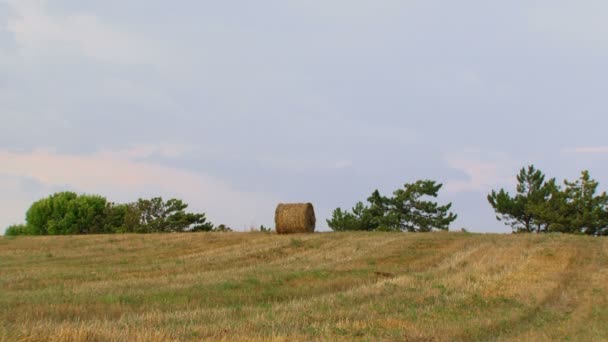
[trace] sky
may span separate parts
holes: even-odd
[[[516,172],[531,163],[558,180],[577,178],[583,169],[588,169],[604,191],[608,183],[608,20],[608,2],[600,0],[451,1],[421,0],[270,0],[259,1],[61,0],[0,0],[0,234],[10,224],[24,222],[25,211],[33,201],[62,190],[105,195],[110,201],[129,202],[141,197],[178,197],[189,203],[191,211],[204,212],[214,224],[224,223],[238,230],[273,224],[274,210],[278,202],[312,202],[317,210],[318,230],[328,230],[326,221],[335,207],[350,208],[378,188],[384,195],[419,179],[432,179],[444,184],[437,201],[452,204],[459,217],[451,229],[464,227],[473,232],[508,233],[511,229],[497,220],[485,197],[493,189],[514,190]]]

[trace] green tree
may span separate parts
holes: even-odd
[[[108,233],[104,230],[105,210],[107,201],[104,197],[93,195],[78,195],[73,192],[60,192],[38,201],[32,204],[26,214],[27,227],[32,235],[55,235],[78,234]]]
[[[608,197],[605,192],[596,195],[599,183],[591,178],[588,171],[582,171],[580,178],[574,182],[564,181],[565,187],[563,191],[553,178],[545,182],[545,175],[533,166],[522,169],[517,177],[518,182],[516,196],[511,196],[502,189],[498,192],[494,191],[488,196],[488,200],[497,214],[497,220],[503,220],[512,227],[515,232],[549,232],[582,233],[593,235],[608,235]]]
[[[93,195],[78,195],[73,192],[60,192],[35,202],[26,213],[26,219],[28,228],[32,235],[94,234],[109,233],[104,230],[105,210],[107,201],[104,197]]]
[[[213,225],[206,220],[205,214],[197,214],[184,212],[188,205],[181,200],[177,199],[170,199],[165,202],[161,197],[156,197],[151,199],[139,199],[135,206],[139,215],[139,225],[135,231],[149,233],[158,232],[209,231],[213,229]]]
[[[574,182],[564,181],[566,187],[565,192],[568,203],[567,209],[569,229],[570,232],[579,232],[592,235],[608,235],[608,197],[605,191],[596,195],[597,190],[599,183],[591,178],[588,171],[584,170],[581,174],[580,178]]]
[[[392,209],[394,204],[392,199],[381,195],[379,191],[375,190],[368,198],[369,207],[365,207],[361,206],[358,210],[360,212],[359,216],[364,218],[363,222],[368,226],[368,230],[379,230],[388,231],[393,230],[399,226],[398,217]],[[354,208],[352,212],[357,212]]]
[[[138,231],[140,224],[140,211],[134,203],[124,204],[119,204],[108,202],[105,211],[105,225],[104,230],[108,232],[121,233],[134,233]]]
[[[103,197],[96,195],[80,195],[68,205],[68,216],[64,225],[66,234],[105,234],[114,232],[112,228],[106,225],[106,214],[107,200]]]
[[[568,215],[569,210],[567,195],[556,183],[555,179],[550,179],[544,186],[542,193],[545,200],[530,201],[527,205],[527,211],[533,219],[536,228],[536,232],[569,232],[570,226]]]
[[[223,224],[220,224],[212,229],[213,232],[233,232],[232,228],[229,227]],[[263,229],[262,231],[264,231]]]
[[[414,183],[404,185],[403,189],[396,190],[390,198],[381,195],[378,190],[374,191],[368,199],[369,207],[360,202],[349,213],[338,208],[334,211],[331,219],[327,220],[329,227],[336,231],[357,230],[407,231],[412,232],[428,232],[434,229],[443,230],[448,230],[451,223],[458,217],[450,212],[451,203],[442,206],[428,198],[436,198],[442,185],[430,180],[421,180]]]
[[[449,230],[449,226],[458,216],[450,212],[452,206],[451,202],[442,206],[431,200],[427,200],[429,197],[436,198],[442,185],[430,180],[420,180],[411,184],[405,184],[403,189],[400,189],[394,192],[394,197],[390,200],[392,207],[389,211],[389,216],[394,216],[396,217],[388,221],[398,225],[397,226],[400,230],[414,232],[428,232],[434,229],[443,230]]]
[[[26,213],[26,221],[32,235],[38,235],[57,234],[58,232],[57,222],[63,220],[63,219],[67,213],[67,203],[77,197],[76,193],[68,192],[61,192],[37,201],[32,204]]]
[[[555,189],[555,179],[545,182],[545,175],[540,171],[531,165],[526,168],[522,168],[517,176],[516,195],[512,196],[503,189],[497,192],[493,190],[487,197],[488,201],[497,215],[496,218],[500,221],[504,221],[508,225],[516,232],[542,232],[547,230],[548,224],[539,214],[546,211],[545,205],[550,198]]]
[[[189,213],[184,210],[189,206],[180,199],[171,199],[165,202],[159,197],[147,200],[141,199],[134,203],[120,204],[109,202],[103,197],[95,195],[79,195],[73,192],[59,192],[35,202],[31,205],[26,214],[26,226],[11,226],[8,234],[33,235],[99,234],[121,233],[179,232],[192,231],[210,231],[214,226],[206,220],[205,214]]]
[[[330,228],[335,231],[370,231],[374,230],[378,227],[376,219],[372,216],[372,212],[362,202],[358,202],[352,209],[352,212],[343,211],[340,207],[333,211],[332,218],[327,220],[327,222]]]
[[[29,232],[28,227],[25,225],[20,224],[16,225],[12,225],[7,228],[4,235],[9,236],[30,235]]]

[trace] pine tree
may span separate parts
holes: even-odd
[[[548,224],[538,215],[539,211],[544,210],[541,206],[544,205],[551,196],[552,189],[551,185],[556,181],[553,179],[545,183],[545,175],[540,171],[531,165],[526,168],[522,168],[517,176],[516,196],[512,196],[503,189],[497,192],[493,190],[487,197],[490,204],[494,209],[497,215],[497,219],[511,226],[515,232],[542,232],[547,231]]]
[[[403,188],[395,191],[392,197],[386,197],[381,195],[378,190],[374,191],[368,199],[369,207],[360,202],[350,212],[346,212],[339,208],[334,211],[331,219],[327,220],[329,227],[336,231],[351,230],[371,230],[394,231],[427,232],[434,230],[448,230],[450,224],[458,217],[450,211],[452,204],[440,205],[429,198],[436,198],[442,185],[430,180],[421,180],[414,183],[405,184]]]
[[[579,232],[592,235],[608,235],[608,197],[605,191],[596,196],[596,194],[599,183],[591,178],[588,171],[584,170],[581,174],[580,178],[574,182],[564,181],[566,187],[565,192],[568,202],[568,213],[570,232]]]

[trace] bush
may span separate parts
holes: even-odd
[[[232,232],[233,230],[229,227],[223,224],[221,224],[211,230],[214,232]]]
[[[28,227],[25,225],[12,225],[7,228],[5,232],[5,236],[13,236],[26,235],[30,235],[28,231]]]
[[[108,233],[105,219],[107,200],[101,196],[91,195],[78,195],[72,192],[60,192],[34,203],[27,212],[26,217],[27,224],[31,231],[32,235],[60,235],[75,234]]]
[[[189,206],[180,199],[170,199],[166,201],[159,197],[148,199],[140,199],[136,202],[125,204],[118,204],[109,202],[103,197],[95,195],[79,195],[73,192],[59,192],[33,203],[26,213],[26,226],[10,226],[7,235],[54,235],[87,234],[132,233],[181,232],[210,231],[214,226],[208,222],[204,213],[192,213],[184,211]]]
[[[264,232],[269,233],[273,232],[273,229],[270,227],[266,227],[263,225],[261,225],[259,229],[261,231],[259,232]]]

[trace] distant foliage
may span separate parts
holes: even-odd
[[[199,213],[189,213],[184,210],[189,206],[180,199],[172,199],[164,201],[160,197],[149,199],[140,199],[135,203],[119,204],[109,202],[103,197],[95,195],[81,195],[71,192],[59,192],[32,204],[26,214],[26,224],[12,226],[7,229],[5,235],[54,235],[87,234],[132,233],[181,232],[208,231],[213,230],[213,225],[206,220],[205,214]]]
[[[139,225],[136,229],[136,232],[151,233],[158,232],[211,231],[214,225],[206,221],[205,214],[200,214],[188,213],[184,210],[189,206],[181,200],[177,199],[171,199],[164,201],[159,197],[147,200],[143,199],[139,199],[135,207],[140,216]]]
[[[512,196],[503,189],[497,192],[493,190],[487,197],[490,204],[494,209],[497,215],[497,219],[512,227],[515,232],[539,232],[546,231],[548,227],[542,223],[539,213],[543,205],[557,199],[555,191],[557,187],[553,178],[545,183],[545,175],[540,171],[531,165],[526,168],[522,168],[517,176],[516,196]]]
[[[273,229],[270,227],[265,227],[264,225],[260,225],[260,229],[259,227],[260,232],[264,232],[268,233],[273,232]]]
[[[547,232],[580,233],[591,235],[608,235],[608,197],[605,192],[597,193],[599,183],[591,178],[588,171],[582,171],[579,179],[572,182],[565,180],[563,188],[557,184],[555,177],[545,182],[545,175],[531,164],[526,168],[522,168],[517,177],[516,193],[511,195],[503,189],[499,191],[492,191],[488,196],[488,201],[497,214],[497,219],[503,221],[512,228],[514,232],[531,232],[542,233]]]
[[[381,195],[378,190],[374,191],[367,200],[368,206],[361,202],[357,203],[350,212],[337,208],[333,213],[331,219],[327,220],[329,227],[336,231],[362,230],[367,231],[393,231],[426,232],[434,230],[448,230],[451,223],[458,217],[450,212],[451,204],[441,205],[429,199],[437,197],[442,185],[430,180],[420,180],[414,183],[405,184],[403,188],[394,191],[392,197],[386,197]]]
[[[4,235],[9,236],[30,235],[28,229],[29,228],[25,225],[10,225],[6,230]]]
[[[78,195],[72,192],[60,192],[49,197],[35,202],[26,213],[26,218],[28,229],[32,235],[59,235],[76,234],[107,233],[112,231],[106,231],[105,218],[105,214],[107,202],[104,197],[92,195]]]
[[[214,232],[232,232],[233,230],[229,227],[223,224],[221,224],[211,230]]]
[[[116,233],[135,233],[140,232],[140,212],[135,203],[121,204],[109,203],[106,207],[106,225],[108,230],[112,230]]]

